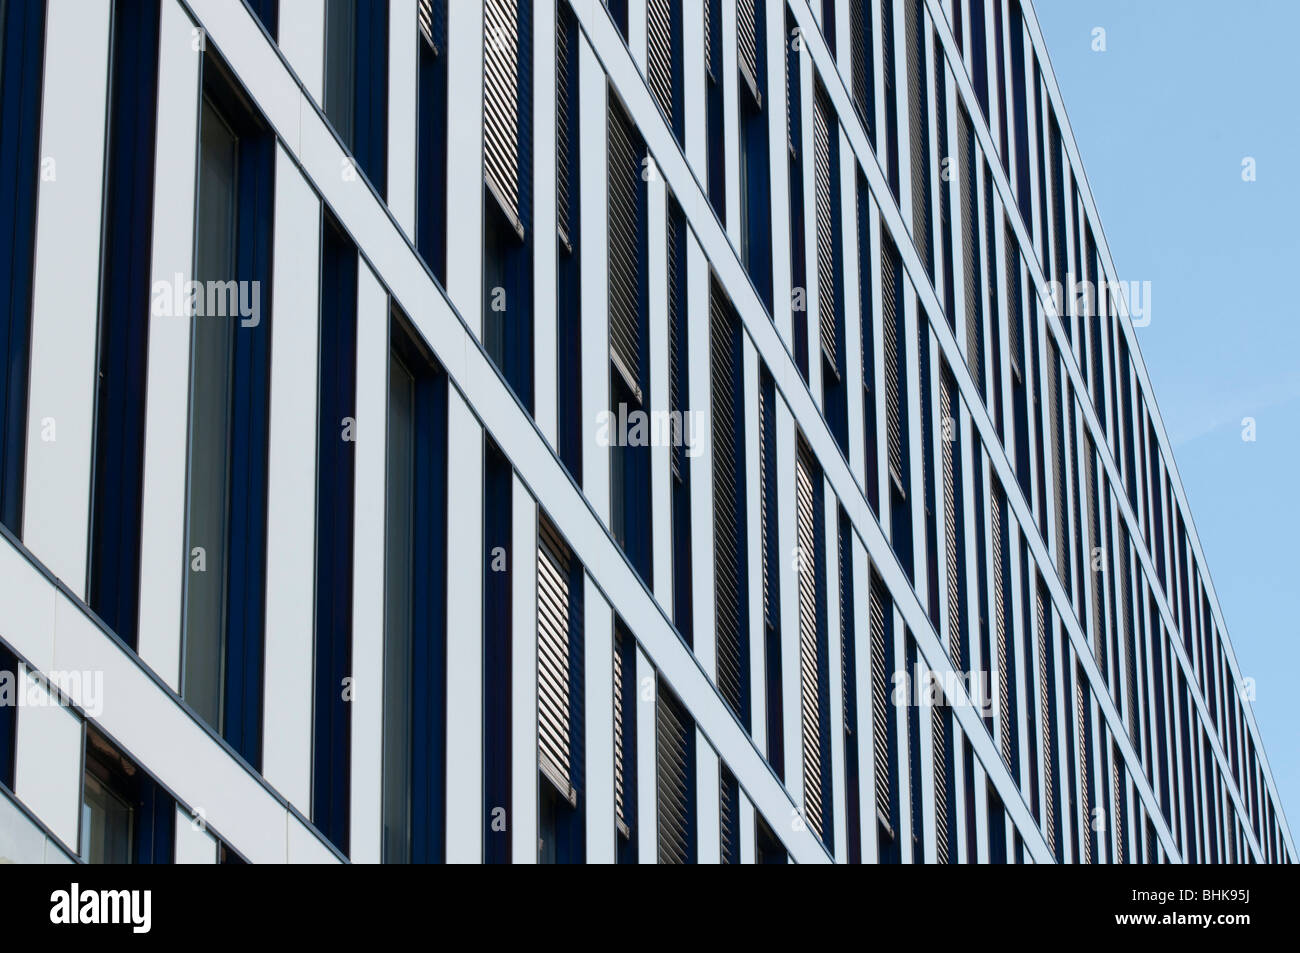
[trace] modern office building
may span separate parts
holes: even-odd
[[[0,56],[0,348],[0,857],[22,861],[243,862],[1294,862],[1296,853],[1133,330],[1144,319],[1122,294],[1032,8],[1016,0],[6,0]]]

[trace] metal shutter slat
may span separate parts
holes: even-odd
[[[1089,741],[1085,713],[1087,701],[1081,672],[1076,669],[1074,680],[1075,687],[1076,717],[1075,727],[1078,739],[1078,772],[1080,812],[1084,829],[1079,833],[1082,846],[1082,863],[1093,864],[1091,831],[1092,817],[1087,762],[1087,753]]]
[[[737,0],[737,43],[738,65],[740,75],[757,105],[762,106],[762,94],[758,81],[758,57],[756,13],[755,0]]]
[[[523,236],[522,217],[520,213],[519,150],[518,0],[484,0],[484,153],[485,181],[518,233]]]
[[[1020,275],[1020,255],[1017,242],[1008,221],[1004,226],[1004,237],[1005,279],[1007,291],[1007,311],[1006,318],[1008,333],[1007,346],[1011,361],[1012,370],[1016,378],[1023,381],[1023,362],[1022,293]]]
[[[947,749],[946,730],[947,711],[943,705],[935,704],[931,709],[932,734],[936,843],[936,858],[938,863],[945,864],[950,862],[948,835],[948,817],[949,807],[947,800],[946,753]]]
[[[960,197],[962,255],[964,275],[964,301],[966,324],[965,354],[969,368],[982,398],[986,392],[984,365],[983,323],[979,295],[979,270],[975,210],[975,147],[973,127],[967,114],[963,108],[959,111],[960,159]]]
[[[538,634],[538,730],[539,764],[542,772],[571,804],[576,804],[576,791],[572,783],[571,765],[570,682],[570,641],[569,634],[570,614],[569,583],[570,559],[567,549],[545,522],[539,529],[537,590]]]
[[[639,402],[642,396],[639,378],[642,348],[640,328],[640,270],[639,228],[641,176],[641,162],[644,152],[635,132],[614,96],[610,94],[608,111],[609,265],[609,311],[611,359]]]
[[[885,237],[883,243],[881,266],[882,298],[882,327],[885,341],[886,417],[888,452],[888,464],[891,475],[900,489],[903,485],[901,405],[903,387],[899,372],[900,358],[898,325],[901,321],[901,265],[897,251],[891,240]]]
[[[1064,464],[1064,453],[1062,437],[1062,398],[1059,363],[1060,357],[1055,342],[1048,341],[1048,391],[1052,403],[1050,429],[1053,471],[1054,516],[1057,541],[1057,567],[1068,593],[1068,568],[1069,558],[1066,534]]]
[[[813,482],[815,471],[804,447],[800,445],[796,462],[797,533],[799,580],[801,708],[803,751],[804,809],[810,827],[821,838],[824,829],[821,752],[822,748],[819,689],[817,611],[816,508]]]
[[[886,672],[885,643],[885,615],[886,609],[879,585],[873,575],[869,596],[869,608],[871,631],[871,656],[874,770],[876,805],[878,816],[887,823],[892,816],[889,775],[888,724],[890,710]]]
[[[646,12],[647,20],[647,76],[648,84],[661,109],[671,124],[674,113],[672,45],[672,0],[647,0]]]
[[[440,49],[434,33],[434,19],[433,0],[418,0],[417,13],[417,24],[421,36],[435,54],[440,54]]]
[[[624,748],[622,727],[624,718],[623,684],[624,680],[623,661],[623,636],[616,633],[613,657],[614,756],[615,805],[616,809],[616,826],[625,837],[630,834],[626,806],[626,776],[625,767],[626,753]]]
[[[684,249],[680,247],[679,226],[681,212],[675,203],[670,203],[667,239],[669,350],[669,408],[672,416],[674,431],[670,457],[673,477],[679,481],[684,479],[686,471],[685,448],[682,430],[684,409],[682,364],[684,355],[680,354],[679,341],[684,316],[680,312],[680,303],[684,298]]]
[[[713,475],[715,565],[715,606],[717,637],[717,683],[722,696],[738,715],[742,715],[742,673],[740,623],[738,609],[740,599],[737,483],[737,428],[735,398],[739,370],[735,365],[732,342],[735,318],[715,285],[710,292],[710,318],[712,375]]]
[[[1044,825],[1050,848],[1054,843],[1053,838],[1056,824],[1055,817],[1053,746],[1052,742],[1055,726],[1051,718],[1050,693],[1054,692],[1054,686],[1050,684],[1048,651],[1050,646],[1047,634],[1046,611],[1047,597],[1041,577],[1037,585],[1036,614],[1035,622],[1038,658],[1038,670],[1041,735],[1042,742]]]
[[[570,192],[574,157],[571,153],[571,137],[574,131],[570,127],[570,117],[573,105],[570,98],[571,62],[573,51],[570,46],[571,14],[566,3],[557,4],[556,28],[556,82],[557,104],[556,108],[557,190],[557,226],[560,238],[571,251],[573,246],[574,197]]]
[[[834,262],[835,248],[833,228],[832,190],[831,177],[838,172],[831,169],[830,136],[839,134],[832,126],[831,108],[821,87],[815,87],[813,118],[814,138],[814,174],[817,244],[818,307],[821,331],[821,347],[828,367],[838,375],[836,303],[836,290],[834,276]]]
[[[1013,768],[1011,744],[1012,733],[1017,727],[1010,723],[1010,681],[1008,669],[1008,657],[1005,580],[1003,571],[1004,545],[1003,531],[1006,520],[1006,500],[1001,486],[994,477],[991,509],[992,561],[994,598],[993,611],[996,643],[999,701],[1001,716],[1001,753],[1009,768]]]
[[[958,476],[957,469],[957,431],[959,420],[955,394],[955,384],[946,366],[941,375],[941,403],[944,415],[952,421],[953,439],[942,439],[942,456],[944,507],[944,535],[949,653],[954,666],[960,666],[962,661],[961,642],[962,619],[960,601],[960,566],[957,537],[958,518],[956,497]]]
[[[691,807],[688,796],[689,747],[690,741],[688,731],[693,731],[693,725],[661,688],[657,694],[657,763],[659,820],[658,829],[659,863],[682,864],[690,862],[689,849],[689,820]]]
[[[924,34],[921,29],[923,18],[922,7],[924,0],[907,0],[905,12],[905,39],[908,54],[913,60],[909,63],[908,90],[912,199],[912,236],[926,271],[933,273],[928,233],[931,199],[930,195],[928,109],[924,67]]]

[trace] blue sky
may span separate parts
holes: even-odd
[[[1300,125],[1295,118],[1300,4],[1290,0],[1236,0],[1231,4],[1201,0],[1035,0],[1034,5],[1120,279],[1152,282],[1151,324],[1136,332],[1242,673],[1257,682],[1254,710],[1288,821],[1300,825],[1300,697],[1291,681],[1300,670],[1300,628],[1295,611],[1300,582],[1300,506],[1296,481],[1300,448],[1300,309],[1289,285],[1300,270]],[[1256,420],[1257,441],[1242,441],[1243,417]],[[1243,158],[1255,158],[1257,181],[1242,181]],[[1106,30],[1106,52],[1091,49],[1095,27]]]

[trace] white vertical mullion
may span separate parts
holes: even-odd
[[[265,669],[276,674],[276,691],[266,693],[262,744],[263,772],[268,781],[306,817],[311,813],[312,734],[317,445],[315,429],[302,423],[317,420],[321,203],[282,147],[276,149],[275,237],[273,250],[271,380],[268,447]]]
[[[974,793],[974,805],[972,813],[975,821],[976,835],[976,858],[968,858],[968,862],[986,864],[990,862],[990,838],[991,832],[988,825],[988,785],[986,772],[971,748],[971,762],[967,764],[967,771],[971,772],[974,783],[968,786]]]
[[[417,168],[418,42],[416,19],[416,0],[390,0],[389,21],[387,184],[387,204],[408,239],[414,242]]]
[[[464,713],[464,718],[446,733],[446,857],[449,862],[481,863],[483,856],[483,621],[482,614],[484,529],[483,525],[484,469],[482,427],[458,391],[448,388],[448,459],[457,463],[448,468],[447,589],[457,597],[449,600],[447,611],[447,711]]]
[[[295,72],[309,94],[318,105],[323,105],[325,29],[325,0],[279,0],[279,31],[278,44],[291,69]]]
[[[786,56],[798,57],[785,46],[792,40],[785,33],[786,4],[770,2],[763,5],[766,20],[767,88],[764,92],[764,107],[768,116],[770,221],[772,237],[772,257],[773,317],[780,337],[789,351],[793,354],[793,337],[790,308],[791,292],[789,173],[790,158],[787,143],[786,90],[784,73]]]
[[[586,859],[588,863],[614,863],[616,832],[614,781],[613,660],[613,615],[609,604],[596,586],[589,581],[584,592],[585,705],[586,799]]]
[[[648,39],[647,0],[627,0],[628,32],[627,39],[629,50],[642,75],[648,77],[647,59],[648,55]]]
[[[447,142],[456,144],[447,151],[447,221],[452,234],[460,233],[460,239],[447,244],[447,292],[453,304],[474,334],[482,338],[482,300],[484,187],[483,132],[483,88],[484,10],[481,4],[449,2],[447,6],[448,26],[448,103],[455,105],[448,110]]]
[[[558,273],[557,250],[557,176],[556,3],[562,0],[533,0],[533,202],[532,217],[534,233],[533,245],[534,293],[533,319],[534,375],[534,420],[553,449],[558,448],[558,384],[557,291]]]
[[[805,47],[806,55],[801,55],[790,67],[800,69],[801,126],[802,160],[800,170],[802,177],[804,217],[804,259],[805,263],[804,316],[806,327],[808,377],[806,385],[815,406],[824,411],[823,403],[819,283],[819,253],[817,227],[815,122],[814,111],[816,107],[815,83],[820,82],[810,51]]]
[[[14,794],[75,854],[80,848],[79,834],[82,806],[83,728],[81,719],[49,692],[44,681],[39,681],[21,664],[17,667],[14,692],[22,692],[25,703],[17,713],[14,754]]]
[[[711,321],[709,264],[692,233],[688,232],[687,248],[687,313],[696,317],[687,323],[689,395],[688,406],[702,415],[698,419],[705,423],[704,432],[695,434],[695,446],[699,455],[687,460],[691,475],[690,490],[692,564],[693,640],[695,656],[716,687],[715,578],[714,570],[713,441],[711,391]]]
[[[703,3],[684,3],[682,29],[684,119],[685,123],[685,155],[695,177],[707,191],[708,166],[707,117],[707,74],[705,62],[708,39],[704,29]]]
[[[137,652],[175,691],[180,689],[182,600],[189,559],[185,549],[186,483],[191,352],[189,317],[180,315],[150,317],[143,480],[143,499],[148,500],[141,517],[140,604]],[[193,24],[177,1],[163,3],[160,19],[157,113],[160,129],[168,129],[169,148],[157,150],[155,157],[151,285],[172,288],[192,276],[197,155],[197,136],[202,56],[191,48]]]
[[[657,799],[657,677],[654,667],[638,643],[635,647],[635,683],[632,697],[624,700],[625,706],[632,705],[635,729],[636,790],[625,794],[636,799],[635,823],[630,836],[637,838],[637,858],[639,864],[657,864],[658,860],[657,824],[658,820]]]
[[[51,0],[47,8],[40,152],[43,167],[38,189],[32,293],[28,409],[22,527],[22,542],[79,597],[86,598],[89,508],[95,417],[95,377],[105,125],[111,9],[106,5],[85,6],[72,0]]]
[[[660,429],[653,425],[654,415],[670,410],[669,323],[667,240],[667,189],[660,176],[652,176],[648,183],[648,255],[647,266],[649,290],[648,334],[649,372],[647,411],[652,413],[646,436],[650,439],[652,513],[658,517],[651,520],[653,581],[656,598],[670,618],[674,617],[673,584],[672,513],[671,502],[672,482],[671,445],[655,438]],[[672,435],[670,427],[662,432]]]
[[[734,248],[738,251],[742,246],[740,176],[740,140],[739,87],[737,38],[737,8],[735,3],[721,3],[721,10],[722,82],[723,100],[723,121],[725,177],[725,230]]]
[[[828,675],[829,696],[828,701],[829,716],[827,728],[830,735],[833,830],[833,852],[836,862],[847,862],[847,821],[845,776],[843,670],[840,608],[839,545],[838,534],[839,522],[838,503],[831,482],[823,477],[825,544],[824,549]]]
[[[607,222],[608,183],[607,178],[607,91],[605,74],[584,33],[578,32],[579,152],[586,167],[580,211],[581,320],[582,406],[583,491],[594,510],[608,527],[610,519],[610,449],[589,436],[596,425],[598,415],[610,411]]]
[[[512,816],[509,820],[511,833],[511,855],[514,863],[536,863],[538,854],[538,766],[537,583],[538,507],[517,473],[512,475],[511,672],[511,790]]]
[[[696,766],[696,802],[697,864],[719,864],[721,859],[720,798],[720,760],[707,738],[692,721],[690,728],[695,732]]]
[[[389,356],[389,302],[386,290],[363,261],[358,266],[356,404],[352,641],[352,699],[350,778],[351,782],[349,852],[354,862],[380,862],[382,855],[383,656],[385,607],[384,570],[385,565],[387,412]]]

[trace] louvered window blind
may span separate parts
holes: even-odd
[[[925,68],[924,0],[906,0],[905,17],[905,36],[909,60],[908,88],[912,209],[912,236],[926,271],[933,279],[934,267],[931,245],[932,236],[931,215],[930,149],[928,95]]]
[[[635,649],[629,637],[620,628],[615,631],[613,658],[614,757],[614,786],[617,832],[625,840],[630,840],[632,818],[635,808],[635,768],[632,758],[634,754],[631,743],[635,737],[635,724],[631,717],[634,713],[635,671]]]
[[[720,821],[720,861],[724,864],[740,864],[740,836],[739,787],[737,779],[726,766],[722,764],[720,772],[719,809]]]
[[[796,483],[800,653],[801,713],[804,814],[811,829],[821,838],[825,835],[830,791],[823,785],[825,736],[821,710],[826,707],[820,632],[819,597],[825,598],[820,590],[823,583],[822,562],[818,545],[819,501],[821,495],[817,484],[821,476],[806,447],[800,443],[796,462]]]
[[[573,781],[574,755],[571,688],[571,628],[575,623],[570,587],[572,557],[567,546],[550,524],[544,520],[539,524],[537,594],[538,641],[538,727],[539,765],[542,773],[573,806],[577,804],[577,790]]]
[[[948,649],[952,663],[960,668],[964,666],[965,653],[963,649],[964,607],[964,560],[962,551],[960,525],[963,518],[963,507],[960,462],[960,408],[955,381],[946,365],[942,370],[940,384],[940,400],[946,434],[941,434],[944,520],[944,541],[946,576],[946,604],[949,643]]]
[[[1103,569],[1094,566],[1094,553],[1100,552],[1104,563],[1105,551],[1100,529],[1098,488],[1095,447],[1091,438],[1085,434],[1084,439],[1087,514],[1090,550],[1084,556],[1090,583],[1093,641],[1093,651],[1104,680],[1110,682],[1110,669],[1108,664],[1106,620],[1104,616]]]
[[[833,177],[839,174],[832,161],[838,151],[832,143],[832,137],[838,137],[838,128],[832,108],[821,85],[815,87],[813,119],[814,145],[814,193],[816,221],[818,305],[823,366],[838,379],[840,375],[837,310],[839,306],[837,280],[838,265],[837,256],[839,251],[835,233],[835,221],[838,211],[834,208],[833,197],[839,191],[833,187]]]
[[[1037,581],[1035,630],[1037,643],[1040,722],[1042,726],[1043,798],[1043,821],[1049,844],[1059,860],[1060,855],[1055,803],[1057,786],[1055,780],[1056,732],[1054,696],[1055,692],[1054,664],[1051,653],[1052,643],[1048,634],[1048,596],[1044,581],[1039,577]]]
[[[484,0],[484,173],[487,186],[520,237],[524,235],[523,219],[520,202],[520,168],[519,145],[520,117],[519,20],[518,0]]]
[[[576,51],[573,47],[576,34],[572,21],[573,15],[567,3],[557,3],[556,30],[556,146],[557,228],[559,237],[566,249],[572,252],[576,210],[575,168],[577,144],[576,129],[572,127],[576,113],[573,93],[576,89]]]
[[[886,236],[882,236],[881,282],[882,286],[882,326],[885,350],[884,358],[886,385],[886,419],[889,474],[899,494],[905,495],[902,405],[906,395],[904,355],[900,347],[902,340],[903,311],[901,261],[893,242]]]
[[[642,169],[645,147],[614,96],[610,94],[608,112],[609,260],[609,311],[611,360],[639,403],[642,399],[641,374],[643,349],[641,313],[643,294],[642,288],[644,213]]]
[[[1078,752],[1079,816],[1083,825],[1080,838],[1082,849],[1082,863],[1090,864],[1094,862],[1093,851],[1094,830],[1091,799],[1091,760],[1089,755],[1090,733],[1089,705],[1082,670],[1076,668],[1074,682],[1075,689],[1076,717],[1075,728],[1078,733]]]
[[[433,51],[435,55],[441,55],[441,45],[443,41],[441,34],[442,23],[436,21],[435,0],[418,0],[417,11],[417,23],[421,37]]]
[[[714,529],[715,559],[715,604],[717,644],[717,682],[721,695],[743,721],[747,721],[748,654],[743,611],[743,549],[741,535],[743,504],[740,496],[742,457],[740,438],[739,398],[741,374],[737,320],[718,286],[711,286],[710,305]]]
[[[867,126],[868,134],[874,146],[875,133],[873,41],[871,31],[872,19],[866,0],[850,0],[851,88],[855,106]]]
[[[935,704],[931,706],[931,714],[936,842],[936,861],[941,864],[950,864],[950,847],[949,824],[953,815],[949,797],[947,764],[951,759],[951,739],[949,729],[950,714],[947,705]]]
[[[968,366],[982,399],[985,395],[983,315],[981,306],[978,241],[978,223],[975,210],[976,196],[976,152],[974,131],[969,117],[963,108],[959,113],[960,180],[961,248],[964,279],[964,311],[966,322],[965,354]]]
[[[760,32],[757,20],[757,13],[762,0],[737,0],[737,56],[739,73],[755,104],[761,108],[762,102],[762,93],[759,83],[759,61],[758,38]]]
[[[681,46],[682,42],[681,31],[683,0],[647,0],[646,8],[647,26],[647,81],[652,93],[680,142],[684,132],[684,106],[682,90]]]
[[[1017,725],[1011,703],[1012,665],[1011,643],[1008,638],[1006,574],[1008,570],[1006,498],[1000,482],[993,475],[990,511],[991,527],[993,594],[993,622],[998,684],[997,688],[1000,717],[1000,751],[1013,776],[1019,778],[1018,761],[1014,756],[1013,740]]]
[[[1063,438],[1063,401],[1059,351],[1053,341],[1048,341],[1047,358],[1047,388],[1051,404],[1049,421],[1052,461],[1054,521],[1058,569],[1068,594],[1070,590],[1069,550],[1067,534],[1065,464]]]
[[[871,631],[871,686],[873,729],[873,750],[876,810],[878,821],[891,838],[896,836],[893,818],[896,807],[893,796],[894,780],[892,776],[890,750],[893,734],[890,723],[894,710],[889,698],[891,687],[888,676],[892,651],[892,637],[885,613],[892,611],[883,582],[873,570],[869,593],[869,612]]]
[[[695,832],[693,794],[695,750],[694,723],[679,702],[661,684],[657,693],[657,733],[658,835],[659,860],[660,864],[686,864],[695,862]]]

